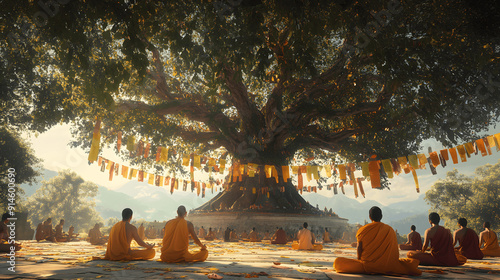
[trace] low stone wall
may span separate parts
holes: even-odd
[[[240,233],[244,231],[249,232],[255,226],[259,233],[263,233],[268,230],[272,235],[278,227],[282,227],[288,233],[294,233],[301,229],[304,222],[307,222],[309,226],[308,228],[318,236],[322,236],[325,228],[327,228],[333,238],[338,239],[342,237],[343,232],[349,228],[348,220],[346,219],[333,216],[327,216],[300,214],[259,213],[254,212],[250,213],[212,212],[211,213],[189,214],[186,219],[192,222],[196,229],[202,226],[206,229],[210,228],[215,229],[230,227]]]

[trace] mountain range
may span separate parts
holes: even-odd
[[[177,191],[172,195],[166,187],[158,187],[135,181],[130,181],[114,191],[99,185],[98,194],[95,198],[96,209],[104,220],[111,218],[119,218],[123,208],[129,207],[134,210],[134,219],[139,219],[163,221],[173,218],[176,214],[176,210],[179,205],[185,205],[188,210],[196,208],[215,196],[216,192],[212,194],[210,189],[207,189],[206,197],[202,198],[191,192]],[[315,193],[307,193],[302,196],[314,206],[318,205],[319,209],[330,208],[341,217],[348,219],[350,223],[364,224],[368,219],[368,211],[373,206],[379,206],[383,212],[383,222],[389,224],[401,233],[407,233],[411,224],[415,224],[421,230],[428,227],[427,218],[429,207],[423,199],[424,195],[420,195],[416,200],[396,203],[385,206],[373,200],[359,201],[341,194],[328,197]],[[26,198],[32,195],[42,186],[42,180],[48,180],[58,174],[54,171],[44,170],[37,183],[31,185],[21,185],[25,192]]]

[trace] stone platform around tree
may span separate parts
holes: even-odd
[[[332,266],[334,259],[339,256],[356,258],[356,249],[339,243],[324,244],[325,249],[321,251],[297,251],[291,249],[291,243],[284,245],[272,245],[268,241],[252,243],[243,242],[227,243],[219,241],[202,241],[208,246],[209,254],[206,262],[185,264],[167,264],[158,261],[160,256],[160,247],[156,246],[156,255],[153,260],[145,261],[118,262],[98,260],[92,260],[93,256],[104,256],[105,246],[94,246],[84,241],[64,243],[57,243],[29,241],[23,241],[24,248],[16,254],[16,273],[7,270],[8,266],[5,253],[0,255],[0,279],[209,279],[208,274],[215,273],[226,279],[258,278],[263,279],[421,279],[500,279],[500,258],[486,258],[480,261],[470,261],[463,266],[451,268],[421,266],[423,274],[417,277],[401,276],[359,275],[339,274],[335,272]],[[147,240],[147,242],[161,243],[161,239]],[[401,258],[405,255],[407,251],[401,251]],[[190,246],[194,251],[198,246]]]

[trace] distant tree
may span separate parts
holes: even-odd
[[[115,225],[118,222],[122,220],[116,217],[111,217],[109,218],[108,218],[106,222],[106,226],[109,226],[107,227]]]
[[[39,175],[40,161],[34,154],[27,142],[23,140],[18,133],[2,125],[0,128],[0,210],[4,210],[7,209],[8,202],[8,177],[9,169],[14,171],[14,177],[16,189],[15,208],[16,211],[22,210],[22,195],[25,192],[19,186],[24,183],[30,184],[34,182],[37,176]]]
[[[74,226],[76,231],[86,231],[98,222],[103,222],[95,208],[95,203],[94,198],[97,194],[99,188],[96,184],[85,181],[74,172],[67,170],[63,170],[56,176],[47,181],[43,181],[41,187],[27,200],[27,206],[29,214],[29,218],[33,227],[50,217],[53,221],[53,224],[57,224],[60,219],[64,219],[66,226]]]
[[[446,179],[441,180],[434,184],[430,190],[426,192],[425,200],[429,202],[431,206],[431,210],[439,213],[446,226],[452,229],[457,228],[457,219],[463,217],[468,220],[468,226],[478,231],[482,229],[483,222],[490,221],[494,227],[499,228],[500,218],[500,179],[500,162],[494,165],[487,164],[476,169],[475,176],[468,176],[461,174],[456,170],[448,172]]]

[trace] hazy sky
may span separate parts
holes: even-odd
[[[70,148],[68,144],[71,138],[69,125],[59,125],[36,137],[32,135],[25,138],[31,143],[37,157],[44,159],[43,164],[44,168],[55,171],[68,168],[79,174],[83,179],[111,189],[116,189],[130,181],[119,176],[115,176],[113,180],[109,181],[109,172],[100,172],[97,163],[88,166],[87,155],[81,148]],[[369,182],[363,182],[366,198],[358,197],[358,201],[369,200],[374,200],[384,205],[388,205],[397,202],[415,200],[419,195],[424,193],[439,179],[445,178],[447,172],[457,168],[459,172],[471,175],[477,167],[488,163],[492,164],[496,164],[500,158],[500,154],[494,147],[491,155],[482,157],[480,153],[477,155],[473,155],[464,163],[453,164],[450,160],[445,168],[437,167],[437,175],[432,175],[428,166],[426,170],[417,170],[417,173],[420,185],[420,194],[416,193],[414,181],[411,173],[407,174],[401,174],[390,180],[391,184],[391,190],[372,190]],[[123,162],[112,150],[104,150],[99,154],[104,157],[115,162],[129,166],[128,162]],[[427,140],[423,146],[422,152],[428,155],[428,147],[431,147],[435,152],[443,148],[437,141]],[[355,198],[352,186],[345,187],[347,197]],[[500,126],[487,132],[490,135],[500,132]],[[333,192],[325,190],[319,192],[326,196],[332,196]],[[195,173],[195,180],[201,181],[203,174]]]

